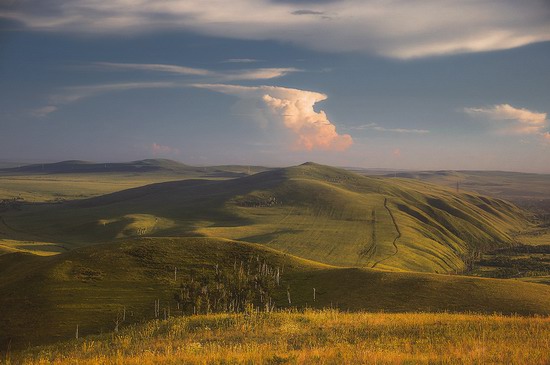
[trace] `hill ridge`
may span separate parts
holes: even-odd
[[[440,272],[454,272],[463,270],[465,258],[470,252],[513,245],[513,231],[529,224],[523,211],[508,202],[470,193],[457,193],[447,188],[407,179],[362,176],[342,169],[315,164],[275,169],[231,180],[186,180],[147,185],[94,198],[53,206],[29,207],[27,211],[6,216],[6,222],[17,230],[44,236],[45,240],[64,242],[68,245],[103,242],[118,238],[136,236],[196,236],[221,237],[262,244],[312,260],[340,266],[370,266],[384,258],[377,266],[386,269]],[[395,226],[400,230],[399,249],[394,255]],[[367,256],[363,255],[375,242],[376,252]]]

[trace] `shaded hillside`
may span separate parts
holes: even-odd
[[[223,268],[254,265],[265,262],[282,270],[281,283],[276,289],[277,308],[288,308],[287,287],[295,307],[335,307],[344,310],[360,310],[398,312],[423,311],[471,311],[489,313],[550,314],[550,287],[541,285],[508,280],[486,279],[449,275],[388,272],[369,269],[337,268],[305,260],[254,244],[209,238],[142,238],[86,247],[52,257],[43,257],[18,253],[0,256],[0,325],[0,346],[5,347],[10,340],[15,347],[30,343],[45,343],[73,337],[78,324],[80,336],[112,331],[115,326],[114,322],[125,310],[126,318],[124,325],[154,318],[154,301],[160,300],[162,310],[170,308],[172,314],[177,313],[173,295],[180,282],[190,280],[190,276],[213,272],[216,264]],[[178,267],[178,278],[174,281],[174,267]],[[316,302],[313,301],[313,288],[316,288]]]
[[[130,236],[206,236],[227,238],[262,244],[302,257],[334,265],[385,268],[437,272],[454,272],[463,270],[463,261],[471,252],[506,246],[514,243],[511,233],[528,225],[522,210],[502,200],[466,193],[456,193],[449,189],[408,179],[365,177],[339,169],[309,163],[300,166],[269,171],[242,178],[224,181],[190,180],[156,184],[56,206],[31,207],[3,217],[5,225],[0,230],[6,238],[14,235],[21,239],[35,239],[41,241],[62,242],[67,248]]]

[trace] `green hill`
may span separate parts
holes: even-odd
[[[74,336],[77,324],[81,336],[113,331],[115,319],[125,310],[126,318],[124,325],[154,318],[154,300],[160,300],[162,309],[169,307],[172,313],[177,312],[172,298],[178,283],[189,279],[190,275],[213,271],[216,264],[228,268],[238,265],[255,265],[264,261],[282,271],[282,280],[276,294],[277,306],[282,309],[288,306],[286,292],[289,287],[294,307],[335,307],[340,309],[397,312],[424,311],[471,311],[489,313],[550,314],[550,286],[509,280],[487,279],[450,275],[391,272],[370,269],[340,268],[317,263],[281,253],[261,245],[211,238],[139,238],[81,248],[54,256],[44,257],[29,254],[17,253],[0,256],[0,346],[4,349],[10,341],[14,348],[30,344],[53,342]],[[178,278],[174,281],[174,267],[178,267]],[[316,288],[316,302],[313,301],[313,288]]]
[[[220,237],[261,244],[298,256],[332,265],[366,267],[433,272],[454,272],[463,270],[463,260],[469,253],[513,244],[512,234],[528,225],[524,212],[515,206],[502,200],[469,193],[457,193],[451,189],[409,179],[361,176],[341,169],[308,163],[295,167],[272,170],[241,178],[221,181],[205,180],[174,181],[125,190],[95,198],[56,205],[40,205],[27,207],[20,212],[4,214],[0,232],[7,238],[60,243],[67,249],[132,236],[195,236]]]

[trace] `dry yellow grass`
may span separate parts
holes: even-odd
[[[173,318],[166,321],[155,321],[127,328],[116,334],[80,339],[57,345],[32,349],[5,359],[5,363],[44,364],[271,364],[360,364],[546,364],[550,363],[550,319],[546,317],[527,317],[492,315],[432,313],[344,313],[333,310],[312,311],[302,312],[255,313],[247,315],[225,314]]]

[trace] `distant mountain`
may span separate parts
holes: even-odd
[[[513,234],[529,225],[524,211],[503,200],[451,189],[415,180],[383,177],[366,177],[340,169],[311,163],[298,166],[272,170],[232,180],[188,180],[154,184],[97,197],[58,205],[28,207],[20,213],[4,217],[5,223],[22,237],[26,234],[50,242],[64,242],[68,248],[134,236],[201,236],[220,237],[261,244],[305,258],[333,265],[366,267],[433,272],[460,272],[464,267],[464,262],[471,253],[514,244]]]
[[[266,168],[255,166],[239,166],[233,165],[229,166],[201,167],[192,166],[168,159],[146,159],[137,161],[112,163],[100,163],[77,160],[69,160],[55,163],[37,164],[33,164],[0,169],[0,173],[9,174],[71,174],[94,173],[159,173],[180,174],[200,176],[209,176],[232,177],[244,176],[251,172],[265,171]]]
[[[432,171],[400,172],[387,174],[388,177],[399,177],[419,180],[446,186],[459,191],[471,191],[508,200],[523,207],[540,212],[550,213],[550,174],[541,174],[500,171],[470,171],[466,170],[458,171]]]

